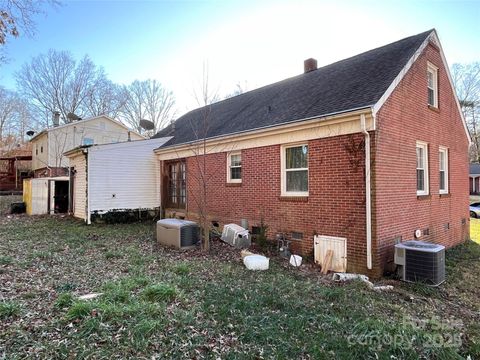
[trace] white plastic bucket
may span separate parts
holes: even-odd
[[[295,267],[299,267],[302,263],[302,257],[298,255],[291,255],[290,260],[290,264]]]

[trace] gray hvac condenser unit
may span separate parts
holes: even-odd
[[[436,286],[440,285],[445,279],[445,247],[441,245],[419,241],[412,240],[401,243],[395,245],[395,264],[400,265],[402,280],[410,282],[422,282],[429,285]]]
[[[180,249],[184,249],[193,247],[200,241],[199,232],[199,227],[195,222],[176,219],[164,219],[157,221],[157,240],[161,245],[172,246]]]

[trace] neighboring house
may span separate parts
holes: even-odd
[[[471,163],[473,164],[470,164],[469,173],[469,183],[470,195],[480,195],[480,164],[475,163]]]
[[[422,240],[453,246],[469,238],[468,185],[466,179],[470,138],[453,88],[450,73],[436,31],[431,30],[317,69],[315,59],[306,60],[303,74],[191,111],[157,134],[158,137],[173,136],[172,140],[155,151],[162,171],[162,205],[166,215],[196,219],[203,210],[213,219],[222,224],[247,220],[250,225],[259,226],[262,219],[268,226],[268,236],[273,239],[276,233],[287,233],[295,252],[307,255],[314,251],[314,237],[318,235],[319,244],[334,237],[341,245],[334,255],[337,261],[346,261],[347,271],[379,275],[386,269],[392,267],[394,243],[414,238],[415,230],[420,229]],[[206,184],[207,208],[202,205],[203,184]],[[203,148],[206,154],[204,175]]]
[[[103,145],[83,146],[71,150],[65,153],[72,169],[71,174],[72,202],[71,207],[74,216],[83,219],[90,225],[93,216],[103,215],[110,212],[124,212],[132,210],[154,210],[158,213],[160,202],[159,167],[153,151],[171,138],[162,138]]]
[[[31,165],[32,155],[11,155],[9,156],[0,156],[0,193],[21,193],[23,186],[23,180],[31,176]]]
[[[102,144],[121,142],[129,140],[141,140],[145,138],[137,133],[129,129],[121,123],[107,116],[97,116],[46,129],[38,133],[30,140],[32,144],[32,164],[35,177],[47,177],[64,176],[68,175],[68,160],[63,153],[81,145]],[[59,119],[53,122],[58,124]]]
[[[32,159],[31,151],[28,144],[23,145],[19,145],[1,148],[0,149],[0,194],[5,193],[22,193],[23,179],[31,177]]]

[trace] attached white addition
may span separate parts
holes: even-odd
[[[429,188],[428,165],[428,144],[417,140],[416,147],[416,163],[417,195],[429,195]]]
[[[281,196],[309,196],[308,187],[308,144],[303,144],[293,144],[281,146]]]
[[[233,152],[227,153],[227,182],[230,183],[241,183],[242,181],[242,165],[241,152],[239,151],[237,152]]]
[[[449,190],[448,177],[449,179],[448,168],[448,148],[441,146],[439,148],[439,193],[442,194],[448,194]]]

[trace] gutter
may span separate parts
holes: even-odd
[[[372,226],[371,209],[371,170],[370,135],[366,129],[366,122],[365,115],[361,113],[360,118],[361,131],[365,136],[365,184],[366,190],[365,194],[366,198],[366,231],[367,253],[367,267],[370,271],[372,268],[372,239],[371,230]]]

